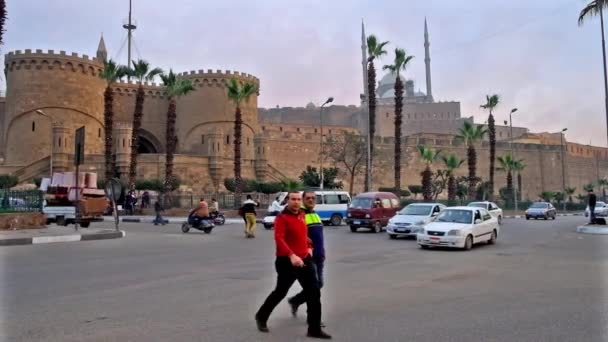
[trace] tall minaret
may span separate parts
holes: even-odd
[[[362,60],[362,64],[363,86],[363,94],[365,95],[365,99],[362,99],[361,104],[363,107],[367,103],[368,89],[367,65],[367,46],[366,41],[367,37],[366,37],[363,19],[362,18],[361,35],[361,40]]]
[[[425,53],[426,75],[426,82],[427,92],[426,96],[428,102],[433,102],[431,79],[430,53],[429,46],[430,46],[429,39],[426,16],[425,18],[424,29],[424,34],[425,44],[424,42],[425,49]]]
[[[103,34],[102,34],[99,42],[98,47],[96,54],[97,59],[102,62],[106,61],[108,56],[107,55],[107,50],[105,44],[105,42],[103,38]]]

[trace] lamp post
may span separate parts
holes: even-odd
[[[561,152],[562,168],[562,193],[564,198],[563,205],[563,211],[565,211],[566,210],[565,193],[566,184],[565,179],[565,162],[564,157],[565,159],[564,150],[564,145],[563,140],[564,132],[567,131],[567,128],[563,128],[560,133]]]
[[[513,142],[514,138],[513,135],[512,114],[516,112],[518,109],[516,108],[512,108],[509,115],[510,125],[510,144],[511,154],[514,161],[515,161],[515,158],[513,146]],[[514,207],[515,211],[518,211],[518,197],[517,190],[518,184],[515,184],[513,188],[514,202]],[[517,179],[517,174],[516,176],[516,181]]]
[[[52,127],[54,123],[54,118],[41,110],[35,110],[35,112],[39,115],[49,118],[51,122],[51,141],[50,162],[50,166],[49,164],[50,170],[50,176],[51,180],[53,176],[53,157],[54,143]]]
[[[324,151],[323,146],[323,121],[322,119],[323,109],[326,104],[333,102],[333,97],[329,97],[321,106],[320,111],[320,131],[321,135],[320,140],[320,189],[324,189],[324,181],[323,162]]]

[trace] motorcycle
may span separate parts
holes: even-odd
[[[221,212],[216,212],[218,213],[213,213],[209,216],[212,218],[213,218],[213,223],[216,225],[224,225],[226,220],[224,214]]]
[[[181,228],[183,233],[188,233],[191,228],[194,229],[200,230],[207,234],[211,233],[212,230],[215,226],[213,219],[196,219],[190,214],[187,221],[183,223]]]

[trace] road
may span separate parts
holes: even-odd
[[[554,221],[505,220],[496,246],[481,245],[468,252],[443,250],[420,250],[412,240],[389,240],[385,234],[351,233],[346,226],[325,228],[327,245],[326,286],[322,291],[324,320],[337,341],[608,341],[608,236],[579,235],[573,231],[585,219],[581,217],[562,217]],[[244,239],[241,225],[225,225],[206,235],[197,231],[182,235],[178,225],[122,224],[128,235],[125,239],[1,248],[1,341],[305,341],[305,307],[296,320],[290,316],[287,304],[281,303],[269,320],[270,334],[257,333],[252,316],[275,283],[272,231],[259,229],[256,239]],[[290,293],[300,290],[296,284]]]

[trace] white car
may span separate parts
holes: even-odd
[[[596,204],[594,211],[596,217],[608,217],[608,206],[605,202],[599,201],[597,201]],[[584,213],[585,217],[589,217],[590,213],[589,207],[587,206]]]
[[[469,250],[477,243],[484,242],[491,244],[495,243],[500,230],[498,220],[489,213],[486,209],[474,207],[450,207],[445,209],[430,223],[425,226],[424,230],[417,235],[417,241],[421,248],[426,249],[430,247],[443,247],[458,248]]]
[[[496,205],[495,203],[487,201],[483,201],[481,202],[472,202],[467,205],[470,207],[477,207],[486,209],[491,215],[497,219],[499,224],[502,224],[503,214],[503,210]]]
[[[418,232],[424,229],[424,225],[428,223],[442,211],[446,206],[442,204],[434,203],[417,203],[413,204],[410,204],[399,211],[389,220],[386,230],[388,235],[391,239],[395,239],[398,237],[416,237]]]

